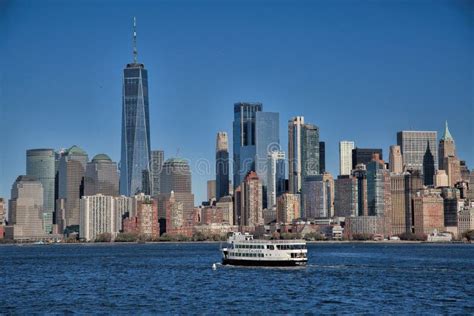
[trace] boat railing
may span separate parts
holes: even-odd
[[[298,243],[298,244],[302,243],[306,244],[306,241],[304,240],[259,240],[247,240],[241,239],[243,240],[235,239],[232,241],[240,243],[260,244],[285,244]]]

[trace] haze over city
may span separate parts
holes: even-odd
[[[382,148],[387,159],[389,146],[396,143],[396,132],[405,129],[437,131],[441,137],[446,119],[455,140],[457,153],[471,169],[474,164],[473,127],[473,62],[472,26],[469,21],[472,2],[392,2],[384,3],[351,1],[327,2],[307,1],[293,2],[283,1],[231,2],[197,1],[157,2],[105,2],[83,1],[75,3],[56,1],[2,1],[0,5],[0,26],[4,30],[0,45],[2,51],[1,144],[0,196],[9,197],[11,186],[18,175],[25,173],[25,151],[31,148],[66,148],[77,144],[91,156],[105,152],[115,161],[120,161],[120,149],[123,67],[132,61],[132,19],[137,16],[138,61],[145,64],[149,74],[151,149],[164,149],[166,158],[178,156],[189,159],[192,169],[198,159],[210,160],[211,174],[199,174],[193,170],[193,190],[196,204],[206,199],[206,181],[214,178],[215,133],[226,130],[232,140],[233,103],[241,101],[262,102],[265,111],[280,113],[280,142],[283,150],[287,151],[287,125],[290,118],[299,114],[320,127],[320,139],[326,141],[326,170],[338,175],[338,141],[355,140],[356,146]]]

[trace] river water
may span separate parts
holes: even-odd
[[[27,314],[31,313],[138,314],[158,313],[163,314],[325,314],[329,313],[346,314],[474,314],[474,245],[454,244],[323,243],[308,244],[309,262],[307,267],[288,268],[232,267],[218,265],[217,270],[211,270],[212,264],[220,261],[219,243],[158,243],[154,244],[105,244],[0,246],[0,313]]]

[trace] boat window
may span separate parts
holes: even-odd
[[[266,247],[270,250],[274,250],[274,245],[269,245]]]
[[[276,245],[277,249],[280,250],[281,250],[281,245]]]

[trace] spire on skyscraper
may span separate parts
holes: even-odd
[[[450,133],[448,126],[448,122],[446,120],[445,123],[445,129],[442,139],[445,140],[453,140],[453,138],[451,134]]]
[[[136,65],[137,61],[137,53],[136,36],[136,17],[134,17],[133,20],[133,50],[134,62]]]

